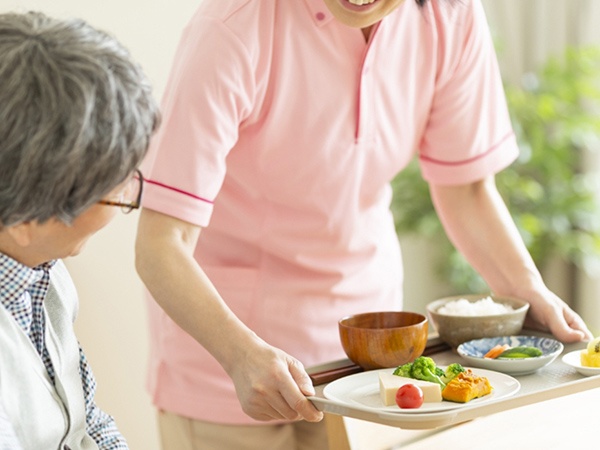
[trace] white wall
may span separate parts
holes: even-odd
[[[93,237],[82,255],[67,262],[79,291],[81,302],[80,313],[76,326],[78,335],[98,380],[98,404],[115,417],[120,428],[134,450],[158,450],[154,412],[144,388],[147,347],[147,333],[145,323],[145,310],[141,296],[141,286],[133,267],[133,244],[138,214],[133,213],[128,216],[118,216],[113,223]],[[0,0],[0,12],[36,10],[58,17],[80,17],[114,35],[129,48],[136,60],[141,63],[154,84],[157,100],[162,95],[173,53],[182,28],[201,0]]]

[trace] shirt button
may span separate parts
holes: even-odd
[[[320,21],[324,20],[326,16],[325,15],[323,12],[320,12],[316,13],[316,19]]]

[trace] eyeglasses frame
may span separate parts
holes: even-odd
[[[137,178],[139,181],[139,190],[138,195],[135,201],[126,203],[109,200],[99,200],[98,203],[103,205],[114,206],[120,207],[124,214],[128,214],[135,209],[139,209],[141,206],[141,202],[143,190],[144,180],[143,176],[140,170],[136,168],[134,178]]]

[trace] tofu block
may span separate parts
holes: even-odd
[[[396,405],[395,398],[398,389],[405,384],[413,384],[421,388],[425,402],[442,402],[441,386],[439,384],[430,382],[397,376],[390,373],[381,372],[379,373],[380,395],[381,399],[384,405],[387,406]]]

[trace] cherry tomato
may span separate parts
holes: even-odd
[[[396,403],[400,408],[410,409],[413,408],[419,408],[424,402],[422,389],[417,386],[413,384],[405,384],[400,387],[397,392],[395,397]]]

